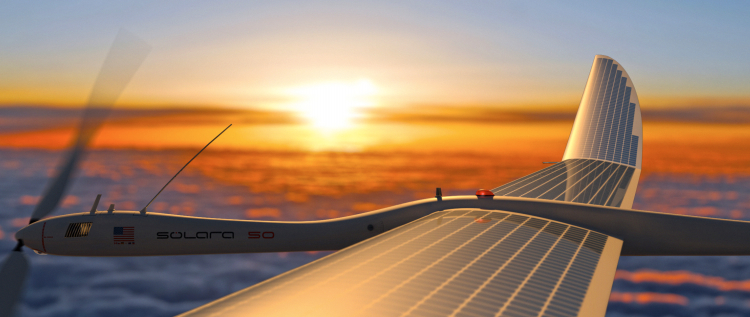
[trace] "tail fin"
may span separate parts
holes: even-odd
[[[563,160],[576,158],[602,160],[628,165],[640,169],[642,157],[642,127],[640,107],[636,92],[631,79],[621,65],[608,56],[597,55],[594,61],[563,158]]]
[[[635,168],[632,177],[625,188],[619,188],[619,192],[614,195],[623,195],[620,207],[631,208],[639,179],[642,163],[642,153],[643,137],[641,111],[636,91],[632,81],[622,65],[610,57],[596,54],[571,133],[562,160],[575,159],[590,159],[617,163]]]
[[[606,56],[596,55],[563,158],[562,162],[499,187],[492,190],[497,196],[510,196],[565,201],[625,208],[632,208],[633,201],[641,170],[642,150],[642,126],[639,102],[632,81],[620,64]]]

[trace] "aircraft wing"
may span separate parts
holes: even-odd
[[[632,205],[640,171],[631,166],[606,161],[590,159],[568,159],[492,190],[494,195],[554,200],[615,207],[630,208]]]
[[[543,316],[579,316],[604,315],[622,244],[621,240],[600,233],[554,221],[506,211],[475,209],[452,209],[437,212],[347,248],[336,253],[186,313],[180,316],[427,316]]]
[[[356,244],[324,258],[186,313],[182,316],[250,316],[258,315],[319,316],[604,316],[623,241],[596,231],[511,210],[465,208],[441,210]],[[632,82],[622,66],[609,57],[596,55],[562,162],[491,190],[496,195],[548,200],[566,202],[625,208],[631,208],[640,173],[642,152],[642,128],[639,103]]]

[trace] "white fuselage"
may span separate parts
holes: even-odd
[[[318,221],[289,222],[216,219],[153,213],[142,214],[134,211],[82,213],[46,218],[25,227],[16,234],[16,238],[27,246],[41,253],[74,256],[138,256],[303,251],[328,250],[341,249],[439,210],[471,208],[517,212],[567,223],[603,233],[624,240],[622,255],[750,255],[750,222],[677,215],[557,201],[509,197],[479,198],[475,196],[454,196],[448,197],[425,199],[348,217]]]
[[[335,250],[382,232],[382,225],[372,226],[372,230],[368,230],[368,223],[359,219],[351,219],[346,226],[335,222],[300,222],[296,223],[214,219],[154,213],[141,214],[133,211],[125,211],[112,213],[98,212],[96,214],[82,213],[44,219],[18,233],[26,245],[42,253],[81,256],[130,256],[266,252],[281,251],[324,250]],[[85,236],[75,233],[77,225],[90,223],[90,229]]]
[[[343,248],[414,220],[441,208],[433,205],[438,199],[430,199],[387,208],[372,212],[329,220],[292,222],[219,219],[183,216],[148,212],[144,214],[136,211],[120,211],[70,214],[43,219],[22,229],[16,234],[16,238],[39,253],[74,256],[138,256],[237,253],[336,250]]]

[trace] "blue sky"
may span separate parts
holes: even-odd
[[[510,106],[577,106],[594,54],[606,54],[621,62],[633,78],[643,104],[656,106],[715,105],[750,105],[750,64],[744,56],[750,49],[750,4],[743,2],[602,2],[506,1],[437,2],[433,1],[268,1],[108,1],[10,1],[0,11],[0,70],[0,104],[51,104],[74,105],[82,102],[119,27],[124,27],[150,43],[154,49],[122,98],[123,104],[160,106],[195,105],[278,108],[290,99],[284,92],[291,88],[325,82],[352,82],[365,78],[381,87],[377,102],[381,107],[420,104]]]

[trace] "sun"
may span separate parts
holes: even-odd
[[[314,84],[291,89],[290,93],[295,100],[293,107],[309,124],[322,131],[332,131],[345,129],[351,127],[355,119],[361,116],[360,110],[374,105],[373,98],[377,91],[377,87],[369,80],[361,79],[353,82],[330,82]]]

